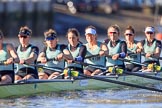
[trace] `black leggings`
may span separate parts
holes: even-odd
[[[134,64],[126,64],[126,66],[125,67],[127,71],[132,72],[136,72],[140,70],[141,68],[142,70],[142,66]]]
[[[19,71],[15,74],[18,75],[22,78],[23,78],[27,75],[31,75],[32,76],[36,79],[38,79],[38,73],[36,69],[30,68],[25,68],[27,67],[19,69]]]

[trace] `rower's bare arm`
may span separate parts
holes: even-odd
[[[19,61],[19,59],[15,49],[14,50],[14,46],[12,44],[8,44],[7,47],[7,49],[11,56],[9,59],[9,60],[12,64],[14,62],[18,63]]]
[[[45,54],[46,53],[42,52],[38,55],[37,61],[42,63],[46,63],[47,61],[46,56],[45,58]]]
[[[137,48],[136,52],[139,53],[141,53],[143,51],[143,47],[141,42],[138,42],[137,44]]]
[[[57,55],[56,59],[59,61],[63,59],[63,53],[61,53]]]
[[[64,49],[63,52],[63,58],[66,60],[73,60],[73,58],[70,52],[68,51],[70,50]]]
[[[108,55],[108,49],[106,44],[101,44],[100,48],[101,46],[101,49],[99,53],[100,56]]]
[[[34,62],[36,60],[37,60],[38,55],[36,54],[34,50],[33,50],[28,58],[24,60],[25,63],[30,64]]]
[[[162,48],[157,47],[155,51],[155,53],[153,53],[153,56],[158,57],[160,57],[161,49]]]

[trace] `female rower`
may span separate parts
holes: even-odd
[[[86,48],[79,40],[80,35],[77,29],[75,28],[70,28],[69,30],[68,28],[67,35],[68,43],[69,43],[67,47],[68,50],[64,52],[65,55],[70,55],[68,56],[69,57],[65,56],[65,58],[67,61],[67,66],[66,66],[67,68],[72,70],[74,71],[78,71],[79,73],[83,73],[83,65],[80,63],[76,63],[73,61],[82,62],[83,62],[86,54]],[[67,76],[66,74],[65,77]]]
[[[16,49],[18,56],[20,60],[19,64],[16,64],[17,68],[17,71],[15,76],[15,80],[28,79],[37,79],[38,77],[38,73],[36,67],[29,64],[34,64],[37,59],[37,58],[39,51],[38,47],[34,46],[33,45],[29,43],[32,33],[31,29],[29,27],[25,26],[23,26],[22,28],[21,26],[18,36],[20,44]]]
[[[135,31],[133,27],[132,26],[128,26],[125,31],[125,33],[124,33],[127,45],[127,51],[128,55],[127,53],[126,59],[136,62],[137,64],[134,64],[130,62],[125,62],[125,66],[126,70],[130,71],[131,72],[136,72],[141,69],[141,65],[140,65],[137,63],[141,63],[141,56],[140,52],[141,54],[141,49],[139,48],[140,46],[139,47],[140,43],[138,41],[134,40],[135,35]]]
[[[0,31],[0,65],[1,63],[0,68],[0,84],[4,84],[13,83],[14,81],[14,66],[13,62],[19,62],[19,60],[15,50],[12,44],[10,43],[5,43],[3,42],[4,38],[4,36],[1,30]]]
[[[153,64],[160,65],[158,58],[159,56],[160,58],[161,49],[162,45],[161,47],[161,42],[159,40],[155,39],[155,28],[151,26],[147,26],[145,29],[145,34],[146,38],[145,39],[141,41],[141,50],[142,48],[144,53],[145,59],[144,63],[148,65],[149,64]],[[148,71],[150,70],[149,68]]]
[[[37,61],[40,61],[41,63],[45,63],[45,66],[55,69],[58,68],[58,70],[60,69],[64,69],[64,63],[65,65],[63,58],[63,51],[66,47],[66,46],[62,44],[58,44],[57,41],[58,41],[56,31],[52,29],[47,30],[49,31],[44,32],[45,40],[45,45],[46,45],[43,50],[39,55]],[[43,71],[45,72],[40,72],[38,73],[39,77],[39,79],[51,79],[58,76],[59,74],[59,72],[50,70],[48,69],[44,69]]]
[[[107,46],[107,51],[104,53],[109,56],[106,57],[107,61],[106,59],[106,66],[109,68],[107,69],[114,67],[114,66],[120,68],[125,69],[124,61],[123,61],[118,58],[125,58],[127,53],[127,46],[125,41],[121,41],[119,38],[120,33],[119,26],[115,25],[111,25],[107,30],[108,38],[110,39],[106,39],[104,42]],[[105,50],[105,49],[106,48],[102,49]]]
[[[86,56],[97,55],[96,57],[93,57],[85,59],[85,62],[89,63],[89,64],[97,65],[103,67],[105,66],[105,58],[103,55],[102,57],[96,54],[100,54],[101,48],[103,44],[101,42],[97,41],[97,35],[96,28],[93,26],[88,26],[87,28],[86,26],[85,33],[85,34],[87,42],[85,45],[87,49],[87,51]],[[88,67],[87,65],[84,69],[84,74],[86,75],[93,76],[102,72],[102,70],[98,68],[94,67],[93,67],[90,65]]]

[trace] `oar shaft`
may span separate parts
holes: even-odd
[[[96,80],[103,81],[111,83],[123,85],[133,87],[139,88],[147,90],[155,91],[160,92],[162,92],[162,90],[160,89],[153,88],[151,87],[142,86],[134,84],[123,82],[115,80],[114,80],[103,78],[92,76],[80,75],[86,78],[95,79]]]
[[[98,65],[95,65],[87,63],[75,61],[72,62],[79,64],[80,64],[84,66],[91,66],[92,67],[101,69],[106,70],[106,68],[102,66]]]
[[[94,57],[99,56],[99,54],[94,55],[86,56],[85,59],[88,59]]]
[[[123,73],[130,75],[132,75],[145,78],[156,80],[162,81],[162,78],[158,77],[150,76],[143,74],[139,74],[137,73],[124,71]]]
[[[29,66],[33,66],[45,69],[59,72],[63,72],[64,69],[55,67],[50,67],[42,65],[34,64],[23,64]]]

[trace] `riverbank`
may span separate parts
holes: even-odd
[[[107,27],[108,27],[113,24],[116,24],[120,26],[121,28],[121,35],[122,35],[125,28],[129,25],[133,26],[135,29],[138,36],[144,35],[143,33],[145,26],[150,25],[154,25],[154,16],[152,15],[146,15],[142,13],[133,11],[127,11],[121,10],[118,14],[114,14],[108,15],[97,13],[83,13],[71,14],[66,10],[62,11],[62,10],[55,9],[54,24],[54,28],[59,32],[57,33],[64,36],[68,28],[74,27],[78,29],[80,31],[81,35],[84,35],[84,30],[86,26],[90,25],[94,25],[97,29],[99,35],[106,35],[107,33]]]

